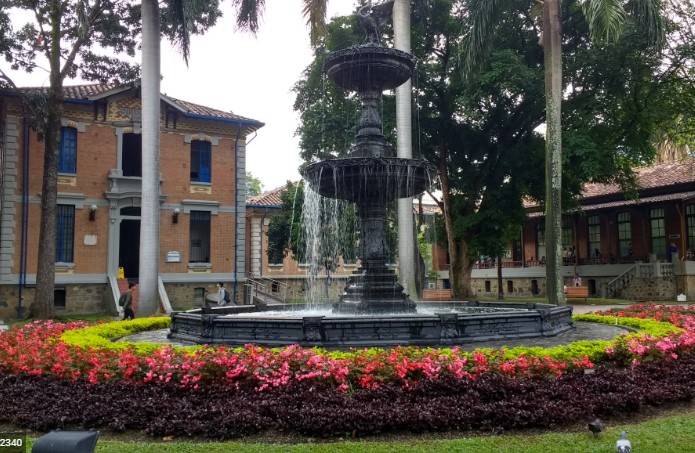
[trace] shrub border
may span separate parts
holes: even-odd
[[[170,327],[171,317],[153,317],[132,320],[104,323],[80,329],[69,330],[60,335],[60,340],[69,345],[87,349],[105,348],[118,350],[131,349],[138,355],[148,355],[165,346],[178,350],[192,351],[196,349],[210,347],[206,345],[181,347],[162,343],[136,343],[127,341],[117,342],[117,340],[131,334]],[[614,345],[616,339],[612,340],[583,340],[566,345],[549,348],[520,346],[508,349],[500,348],[505,359],[513,359],[521,356],[541,358],[546,357],[563,360],[572,360],[586,356],[594,362],[605,358],[605,349]],[[639,332],[627,334],[627,337],[644,336],[662,337],[666,335],[686,331],[668,322],[661,322],[650,319],[619,317],[590,314],[573,315],[573,321],[599,323],[611,325],[618,325],[631,329],[638,329]],[[354,353],[349,351],[330,351],[320,348],[312,348],[331,358],[344,358]],[[493,351],[495,348],[480,348],[481,351]],[[369,348],[376,350],[380,348]]]

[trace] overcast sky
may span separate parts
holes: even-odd
[[[295,181],[300,178],[297,169],[300,163],[298,141],[294,136],[298,123],[298,117],[292,109],[294,97],[290,90],[312,58],[309,42],[309,30],[301,14],[301,0],[266,0],[266,8],[259,32],[256,37],[235,30],[234,23],[235,18],[228,0],[221,5],[225,16],[206,35],[192,37],[189,67],[185,65],[179,53],[166,42],[162,41],[162,92],[173,97],[251,118],[266,123],[247,146],[247,170],[262,181],[265,190],[271,190],[284,184],[288,179]],[[37,70],[32,74],[9,71],[7,63],[3,61],[0,66],[19,86],[41,86],[50,84],[46,71]],[[328,17],[351,14],[356,0],[329,0]],[[12,17],[13,28],[18,28],[27,21],[20,17]],[[76,84],[81,81],[66,81],[65,85]]]

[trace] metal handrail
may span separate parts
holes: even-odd
[[[606,288],[611,297],[615,294],[619,282],[621,283],[623,288],[637,275],[637,270],[638,264],[629,268],[611,281],[607,283]],[[631,278],[627,278],[629,273]]]
[[[287,284],[283,282],[266,277],[258,276],[250,276],[247,280],[247,284],[249,284],[253,287],[254,291],[284,303],[287,298]],[[270,291],[266,289],[270,287]]]

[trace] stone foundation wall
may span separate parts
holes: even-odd
[[[336,302],[344,290],[347,280],[346,278],[332,278],[328,287],[326,289],[325,279],[319,279],[315,281],[313,291],[309,291],[308,284],[308,280],[304,278],[290,278],[286,279],[276,279],[288,285],[286,294],[288,301],[295,300],[305,300],[311,292],[319,299],[328,299]]]
[[[536,297],[545,295],[546,291],[545,279],[521,278],[510,279],[508,278],[503,278],[503,291],[505,295],[525,297]],[[493,279],[472,279],[471,284],[474,295],[490,297],[498,295],[498,282],[496,278]],[[509,291],[509,282],[512,281],[512,291]],[[534,280],[535,280],[537,288],[534,294]]]
[[[207,293],[217,293],[217,288],[216,283],[205,282],[191,283],[184,283],[179,282],[175,283],[163,283],[172,307],[175,310],[186,310],[194,308],[198,308],[204,305],[204,298]],[[234,289],[232,284],[225,284],[225,288],[229,291],[231,298],[234,298]],[[237,302],[244,299],[239,295],[243,290],[243,285],[237,285]]]
[[[620,296],[622,298],[632,300],[657,301],[672,301],[676,300],[676,277],[655,277],[651,278],[635,279],[629,287],[623,290]]]
[[[86,314],[106,312],[106,295],[107,285],[97,284],[82,284],[78,285],[57,285],[56,289],[65,289],[65,307],[55,307],[55,315],[68,314]],[[17,319],[18,314],[17,310],[19,303],[19,289],[17,285],[2,285],[0,288],[0,319]],[[22,291],[22,299],[23,315],[26,316],[31,310],[31,305],[34,301],[35,293],[35,288],[24,288]]]

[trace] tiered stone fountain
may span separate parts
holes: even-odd
[[[357,16],[365,26],[368,38],[366,43],[329,54],[324,61],[324,71],[333,82],[344,89],[357,92],[361,105],[358,133],[347,157],[314,163],[303,170],[303,176],[310,188],[324,197],[347,200],[356,204],[360,221],[361,237],[358,253],[361,265],[348,280],[343,294],[330,310],[297,312],[307,308],[299,303],[275,308],[271,312],[239,313],[248,307],[225,307],[213,310],[211,314],[197,310],[173,313],[170,337],[202,343],[284,345],[288,344],[319,345],[332,347],[414,345],[445,345],[494,339],[518,338],[554,335],[572,328],[571,308],[542,304],[461,302],[430,304],[421,313],[399,283],[396,274],[385,265],[388,252],[385,221],[387,205],[396,199],[413,197],[428,188],[436,177],[436,167],[423,160],[397,158],[383,136],[379,111],[382,92],[400,86],[410,78],[415,66],[415,59],[407,53],[379,45],[379,29],[390,6],[389,2],[374,7],[364,6]]]

